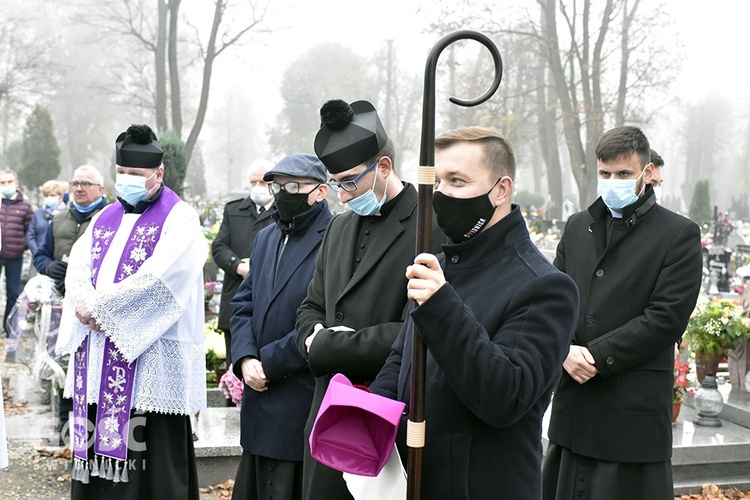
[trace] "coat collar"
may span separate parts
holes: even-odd
[[[309,210],[311,219],[303,231],[301,227],[292,236],[293,244],[284,251],[284,259],[277,263],[280,267],[271,271],[276,273],[276,277],[271,295],[271,301],[275,299],[308,255],[315,251],[322,239],[332,215],[325,200],[311,207],[316,210]],[[273,235],[269,240],[269,248],[277,249],[286,236],[277,225],[273,230]]]
[[[252,209],[252,213],[256,215],[258,219],[263,219],[271,216],[271,215],[275,210],[275,203],[272,203],[272,205],[262,213],[258,215],[258,209],[257,205],[253,202],[249,195],[240,201],[238,208],[240,210],[245,210]]]
[[[625,226],[629,228],[634,226],[640,218],[644,216],[656,203],[655,195],[652,186],[648,183],[644,194],[634,203],[624,208],[622,214],[622,219]],[[610,212],[609,209],[600,197],[592,204],[588,207],[588,211],[592,218],[597,222],[602,222]]]
[[[442,247],[448,261],[454,256],[460,256],[461,267],[477,265],[484,265],[488,259],[496,259],[498,254],[504,250],[513,246],[521,241],[529,238],[528,230],[524,218],[518,205],[512,205],[510,213],[495,224],[469,240],[459,243],[445,243]]]

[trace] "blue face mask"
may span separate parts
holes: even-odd
[[[1,192],[3,196],[7,198],[11,198],[16,192],[16,188],[14,187],[4,187]]]
[[[152,191],[145,187],[145,182],[155,176],[156,172],[149,177],[145,178],[140,176],[125,174],[116,174],[115,190],[117,191],[118,196],[128,203],[129,205],[134,206],[139,202],[146,198]]]
[[[56,196],[49,196],[44,198],[44,203],[45,207],[52,208],[57,207],[60,202],[60,199]]]
[[[388,177],[386,177],[386,183],[384,193],[379,202],[377,199],[374,190],[377,178],[377,171],[376,171],[372,189],[367,190],[366,192],[358,197],[348,201],[346,203],[357,215],[364,216],[379,215],[381,207],[383,206],[386,200],[387,192],[387,181]]]
[[[643,175],[645,168],[637,179],[598,179],[597,189],[597,193],[608,207],[613,210],[620,211],[624,208],[634,203],[639,199],[636,193],[637,182]]]
[[[75,210],[76,210],[81,213],[88,213],[93,210],[98,203],[98,200],[86,206],[83,206],[74,201],[71,202],[71,204]]]

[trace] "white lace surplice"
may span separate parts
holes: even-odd
[[[150,258],[144,262],[136,273],[115,284],[119,261],[132,229],[139,219],[138,214],[125,214],[101,265],[95,290],[91,282],[91,253],[93,221],[71,250],[66,280],[66,295],[57,346],[57,353],[73,353],[89,334],[89,352],[87,380],[87,399],[90,404],[98,402],[105,334],[91,330],[76,319],[75,303],[82,299],[104,330],[128,361],[138,358],[132,407],[147,411],[175,414],[190,414],[206,407],[205,385],[203,268],[208,248],[198,222],[198,215],[192,207],[181,201],[170,212],[165,221],[160,238]],[[68,369],[65,391],[66,398],[72,395],[74,370],[71,363]]]

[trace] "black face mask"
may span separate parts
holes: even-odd
[[[285,191],[281,190],[278,194],[274,195],[277,209],[281,220],[289,222],[296,216],[306,211],[312,207],[307,202],[309,193],[304,193],[290,194]]]
[[[460,243],[480,233],[494,214],[496,208],[490,201],[488,196],[494,186],[487,193],[473,198],[454,198],[437,191],[433,195],[433,208],[436,214],[437,222],[442,231],[455,243]]]

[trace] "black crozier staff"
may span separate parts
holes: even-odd
[[[502,79],[502,62],[499,51],[493,41],[482,33],[470,30],[460,30],[448,34],[441,38],[430,51],[426,62],[423,99],[423,109],[422,132],[420,150],[420,165],[418,169],[418,209],[416,255],[431,252],[432,198],[435,176],[434,158],[435,154],[435,80],[437,61],[442,51],[454,42],[464,39],[472,39],[480,42],[489,50],[493,58],[495,69],[495,77],[487,91],[481,96],[472,100],[464,100],[450,96],[451,103],[467,107],[479,105],[489,99],[496,91]],[[407,500],[417,500],[421,499],[422,454],[425,438],[425,385],[426,347],[415,328],[412,332],[413,340],[411,388],[410,395],[410,413],[407,425]]]

